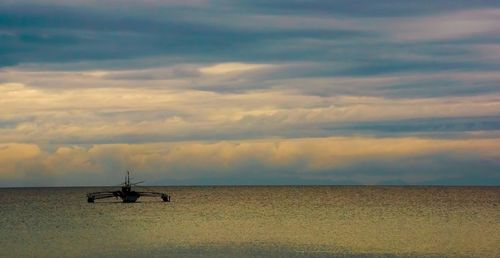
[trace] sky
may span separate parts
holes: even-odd
[[[23,186],[72,186],[119,184],[126,170],[149,185],[286,185],[290,184],[381,185],[401,184],[416,185],[500,185],[500,1],[396,1],[210,0],[160,1],[104,0],[0,0],[0,187]]]

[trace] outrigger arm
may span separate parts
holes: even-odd
[[[99,199],[111,198],[115,197],[116,198],[120,197],[121,193],[120,191],[112,191],[108,192],[95,192],[89,193],[87,194],[88,202],[94,202],[94,200]]]
[[[120,198],[124,199],[125,198],[124,194],[120,191],[111,191],[107,192],[96,192],[88,193],[87,196],[87,201],[91,203],[93,203],[95,200],[109,198]],[[170,196],[167,194],[159,192],[135,192],[138,196],[136,197],[159,197],[165,202],[170,202]]]
[[[138,196],[153,197],[159,197],[165,202],[170,202],[170,196],[164,193],[158,192],[136,192],[140,195]]]

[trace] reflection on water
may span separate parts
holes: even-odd
[[[172,203],[165,203],[158,199],[140,199],[140,203],[126,204],[113,200],[91,204],[86,202],[85,193],[100,188],[52,188],[0,189],[0,257],[107,256],[153,257],[168,256],[199,257],[340,257],[461,256],[491,257],[500,256],[500,187],[291,187],[159,187],[150,189],[172,194]]]

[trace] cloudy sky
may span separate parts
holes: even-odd
[[[500,185],[500,1],[406,1],[200,0],[171,1],[93,0],[0,0],[0,186],[106,185],[119,182],[127,168],[150,185],[246,184],[449,184]]]

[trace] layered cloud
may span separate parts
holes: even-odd
[[[457,1],[405,3],[382,1],[361,4],[350,1],[145,1],[23,1],[4,1],[0,6],[0,144],[0,176],[9,182],[2,185],[50,185],[85,182],[87,173],[96,173],[97,178],[107,180],[121,170],[131,167],[146,171],[158,183],[170,176],[180,183],[281,183],[336,182],[379,183],[400,181],[410,183],[477,183],[498,182],[497,146],[500,126],[500,82],[499,63],[500,4],[490,1]],[[200,167],[183,160],[195,156]]]
[[[385,123],[387,129],[384,133],[402,133],[396,128],[404,128],[406,133],[420,133],[444,126],[449,132],[495,131],[500,128],[498,112],[500,108],[499,96],[495,94],[461,97],[396,99],[377,97],[349,96],[330,96],[326,97],[296,94],[296,91],[271,90],[240,93],[218,93],[196,90],[167,89],[105,88],[82,88],[77,90],[32,88],[22,84],[8,83],[0,85],[0,102],[4,108],[0,111],[1,125],[1,141],[49,143],[97,143],[166,141],[207,139],[216,140],[279,137],[314,137],[357,133],[356,128],[366,133],[366,129],[381,130],[381,122]]]
[[[3,144],[1,149],[2,157],[2,176],[6,185],[27,181],[32,185],[43,184],[59,185],[63,182],[78,185],[105,183],[113,183],[113,176],[120,178],[121,170],[133,167],[141,172],[142,177],[151,180],[149,184],[184,184],[197,183],[222,184],[237,183],[241,184],[266,183],[290,184],[301,183],[327,184],[331,183],[366,184],[386,183],[396,180],[401,183],[415,184],[436,182],[442,183],[449,179],[461,183],[476,179],[475,183],[490,184],[499,184],[500,178],[495,170],[499,164],[498,140],[444,140],[417,138],[407,138],[329,137],[327,138],[306,138],[283,140],[279,139],[211,142],[187,142],[140,144],[115,144],[93,145],[88,147],[72,146],[62,146],[52,150],[41,150],[39,146],[31,144]],[[453,168],[459,171],[449,171],[442,168]],[[473,169],[479,165],[481,169]],[[99,176],[103,171],[105,176]]]

